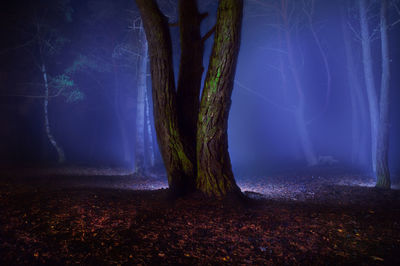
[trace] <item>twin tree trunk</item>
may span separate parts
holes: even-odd
[[[220,0],[218,9],[213,48],[200,103],[199,101],[201,82],[203,71],[204,42],[209,35],[202,37],[200,33],[200,25],[205,15],[198,12],[196,0],[179,0],[179,17],[181,52],[180,68],[177,90],[175,86],[172,58],[172,45],[167,18],[160,11],[155,0],[136,0],[140,11],[146,33],[148,43],[153,89],[153,106],[155,123],[158,141],[168,176],[169,187],[174,193],[181,194],[197,190],[211,196],[225,196],[229,194],[240,194],[240,190],[237,186],[233,176],[228,149],[227,126],[236,65],[240,43],[240,36],[243,7],[243,0]]]

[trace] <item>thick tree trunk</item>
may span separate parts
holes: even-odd
[[[228,151],[228,138],[227,134],[228,118],[231,101],[231,96],[240,42],[240,37],[243,7],[243,0],[220,0],[218,9],[217,22],[215,32],[214,43],[204,87],[201,99],[198,123],[197,140],[197,161],[198,173],[196,185],[199,190],[209,195],[218,196],[240,193],[240,190],[236,184],[233,176],[230,159]]]
[[[46,133],[48,139],[57,152],[58,158],[58,163],[62,163],[65,162],[65,156],[64,152],[62,148],[57,142],[51,132],[50,127],[48,113],[49,93],[49,88],[48,84],[47,71],[44,63],[42,61],[42,65],[41,68],[45,91],[43,103],[44,113],[44,121]]]
[[[391,184],[390,179],[390,174],[388,164],[389,136],[389,114],[390,80],[390,64],[387,29],[387,0],[381,0],[380,26],[381,40],[382,64],[382,74],[380,98],[380,117],[379,121],[377,145],[376,169],[377,179],[376,186],[382,188],[390,188]]]
[[[175,85],[172,60],[172,47],[167,19],[160,11],[154,0],[136,0],[138,6],[140,11],[144,26],[148,43],[152,79],[153,93],[153,102],[154,118],[158,142],[165,166],[167,171],[169,186],[174,193],[181,194],[194,189],[194,180],[195,174],[194,167],[194,163],[186,153],[179,129],[177,111]]]
[[[371,147],[372,169],[375,174],[376,171],[376,162],[377,134],[379,113],[378,106],[375,83],[374,79],[373,66],[370,43],[370,35],[368,26],[368,22],[366,6],[366,0],[359,0],[359,9],[361,32],[361,38],[363,61],[364,75],[368,101],[370,117]]]
[[[140,52],[140,56],[138,68],[137,87],[138,92],[137,94],[136,117],[136,134],[135,157],[135,173],[140,174],[144,174],[145,170],[145,112],[145,96],[147,76],[147,56],[148,48],[145,34],[143,28],[139,31],[140,37],[140,43],[141,47]]]

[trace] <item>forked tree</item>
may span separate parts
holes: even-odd
[[[200,14],[195,0],[179,0],[178,25],[180,29],[181,56],[178,82],[176,87],[174,77],[171,37],[167,18],[160,10],[155,0],[135,0],[140,11],[147,38],[151,70],[154,118],[158,142],[167,172],[170,190],[175,193],[182,194],[198,190],[210,196],[220,197],[232,194],[240,195],[240,191],[234,179],[228,149],[227,126],[235,72],[240,43],[240,37],[243,8],[243,0],[219,0],[216,25],[205,35],[201,36],[200,25],[206,14]],[[201,81],[203,74],[204,41],[214,33],[214,41],[200,102]]]

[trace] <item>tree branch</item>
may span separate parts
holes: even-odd
[[[202,37],[201,41],[204,43],[207,39],[211,37],[212,34],[214,34],[216,27],[216,25],[215,25]]]

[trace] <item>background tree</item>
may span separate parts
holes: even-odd
[[[390,118],[389,114],[390,106],[390,58],[389,53],[388,30],[387,14],[388,4],[388,0],[381,0],[380,15],[380,24],[381,46],[382,66],[382,70],[380,94],[380,102],[379,106],[380,108],[377,141],[376,167],[377,179],[376,186],[383,188],[390,188],[391,185],[389,168],[388,163],[389,141],[389,136]]]
[[[59,58],[68,42],[68,38],[61,30],[65,23],[71,23],[73,11],[68,0],[58,0],[50,4],[45,1],[40,1],[29,10],[29,14],[22,21],[18,21],[15,26],[19,35],[16,39],[24,43],[2,52],[8,52],[13,49],[20,53],[24,49],[31,58],[30,63],[34,65],[35,75],[30,76],[31,82],[23,82],[19,84],[19,91],[2,95],[9,97],[19,97],[43,100],[43,122],[46,136],[48,141],[57,153],[57,161],[62,164],[65,160],[65,153],[63,149],[52,132],[49,116],[49,100],[61,96],[65,96],[67,102],[75,102],[83,99],[84,95],[78,88],[72,78],[73,73],[69,70],[49,69],[50,64],[54,68],[54,62]],[[56,21],[55,16],[60,16]]]

